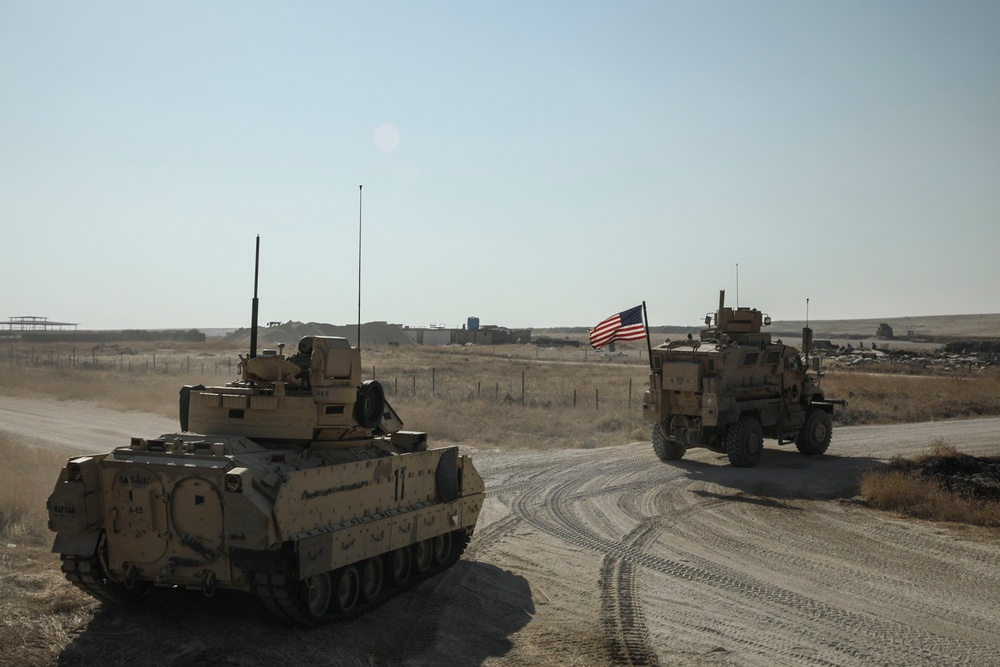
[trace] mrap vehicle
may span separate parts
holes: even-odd
[[[807,327],[802,330],[805,360],[796,348],[772,340],[770,334],[761,331],[771,320],[756,309],[726,307],[724,290],[714,317],[707,316],[699,338],[669,342],[650,350],[650,383],[643,400],[643,417],[652,423],[653,450],[662,461],[680,460],[689,447],[703,447],[726,454],[731,465],[751,468],[761,461],[764,438],[777,439],[779,446],[792,441],[802,454],[813,456],[825,453],[831,441],[833,406],[846,405],[846,401],[826,398],[820,385],[819,357],[808,358],[813,332]]]

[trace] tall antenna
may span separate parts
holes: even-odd
[[[361,344],[361,290],[362,268],[362,190],[363,186],[359,184],[359,240],[358,263],[358,309],[357,332],[357,346],[360,350]]]
[[[739,265],[737,261],[736,266],[736,302],[737,310],[739,307]]]
[[[258,233],[256,240],[255,262],[254,279],[254,290],[252,302],[252,317],[250,337],[250,349],[249,358],[256,358],[257,344],[258,310],[258,287],[259,265],[259,256],[260,238]]]

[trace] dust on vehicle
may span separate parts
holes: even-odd
[[[484,482],[469,458],[455,447],[429,448],[426,433],[406,430],[376,381],[361,381],[361,352],[343,337],[303,337],[295,355],[285,356],[282,346],[256,354],[256,337],[252,335],[249,355],[241,358],[240,379],[222,386],[185,386],[180,393],[180,432],[153,438],[138,437],[108,453],[70,458],[48,500],[49,528],[56,533],[53,551],[61,555],[63,571],[70,582],[103,601],[136,602],[157,587],[197,588],[207,596],[222,588],[253,594],[281,619],[307,625],[354,617],[414,583],[454,565],[472,536],[484,498]],[[256,295],[252,331],[256,332]]]
[[[703,447],[726,454],[732,466],[752,467],[760,463],[765,438],[776,439],[780,446],[793,441],[800,452],[811,457],[826,452],[831,442],[833,406],[846,405],[846,401],[826,398],[820,385],[819,357],[809,357],[813,330],[803,328],[803,353],[761,331],[771,320],[756,309],[725,307],[725,291],[720,292],[719,309],[707,318],[698,338],[671,342],[650,349],[650,386],[643,399],[643,418],[653,422],[652,436],[653,450],[662,461],[680,460],[689,447]]]

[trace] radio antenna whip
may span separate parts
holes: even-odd
[[[358,309],[357,332],[357,346],[360,350],[361,344],[361,290],[362,268],[362,190],[363,186],[359,184],[359,224],[358,279]]]
[[[740,264],[736,263],[736,302],[737,310],[739,307],[739,265]]]
[[[258,308],[258,288],[259,266],[259,256],[260,238],[258,233],[256,240],[255,262],[254,277],[254,289],[252,303],[252,316],[250,338],[250,349],[249,358],[255,358],[257,349]]]

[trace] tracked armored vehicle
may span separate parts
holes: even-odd
[[[803,455],[822,455],[829,447],[832,431],[832,414],[835,405],[846,405],[845,401],[826,398],[820,385],[819,357],[808,363],[813,331],[807,327],[802,331],[805,360],[796,348],[772,341],[771,335],[760,330],[771,321],[756,309],[725,307],[725,294],[723,290],[715,316],[707,316],[698,340],[673,341],[650,350],[650,386],[643,399],[643,417],[652,423],[653,450],[662,461],[680,460],[689,447],[703,447],[726,454],[732,466],[753,467],[761,461],[764,438],[777,439],[779,446],[792,441]]]
[[[136,438],[109,453],[69,459],[48,501],[49,526],[56,534],[53,550],[61,555],[63,572],[71,582],[102,601],[134,602],[159,586],[197,589],[209,596],[221,588],[253,594],[280,618],[309,626],[352,617],[375,606],[403,588],[453,565],[461,556],[473,532],[484,498],[484,483],[471,461],[455,447],[430,448],[425,433],[406,430],[376,381],[362,382],[360,350],[341,337],[303,337],[297,354],[286,357],[281,347],[257,355],[254,335],[249,356],[241,357],[240,380],[221,386],[185,386],[180,395],[180,432],[153,438]],[[256,333],[256,295],[252,331]]]

